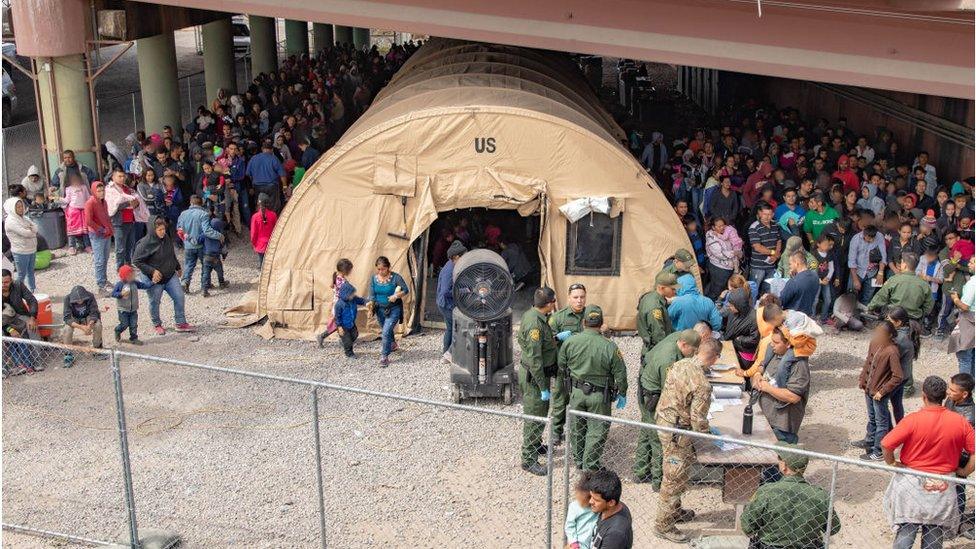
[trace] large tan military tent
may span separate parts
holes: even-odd
[[[385,255],[410,284],[406,326],[420,313],[424,289],[426,232],[440,213],[471,208],[514,210],[522,216],[538,216],[538,255],[542,280],[564,299],[570,283],[586,283],[590,302],[601,305],[612,329],[634,329],[637,300],[665,259],[689,242],[681,224],[655,182],[621,144],[624,134],[604,109],[574,63],[565,55],[521,48],[436,39],[419,50],[380,93],[368,110],[308,172],[281,215],[266,254],[258,292],[257,315],[268,318],[270,332],[279,337],[308,337],[326,325],[332,305],[331,277],[337,259],[348,258],[357,266],[351,281],[364,292],[376,257]]]

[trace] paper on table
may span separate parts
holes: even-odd
[[[709,410],[709,414],[716,413],[724,411],[724,405],[717,401],[713,401],[710,405]]]
[[[713,385],[712,390],[712,396],[717,399],[726,398],[740,398],[742,394],[741,388],[734,386],[719,386]]]
[[[742,398],[713,398],[712,401],[714,403],[720,404],[724,406],[734,406],[742,404]]]
[[[742,448],[742,445],[737,444],[729,442],[721,441],[714,441],[714,443],[722,452],[736,450]],[[710,429],[711,434],[722,436],[724,434],[716,427],[712,426]]]

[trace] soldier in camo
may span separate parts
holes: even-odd
[[[666,378],[656,412],[656,425],[705,433],[710,430],[707,417],[711,398],[711,386],[705,374],[720,356],[722,348],[721,341],[709,338],[702,341],[695,356],[681,360],[673,364]],[[686,488],[695,457],[692,437],[658,430],[658,434],[663,450],[663,472],[659,503],[654,529],[657,536],[678,543],[688,543],[688,537],[675,527],[676,523],[690,521],[694,516],[694,510],[682,509],[680,498]]]

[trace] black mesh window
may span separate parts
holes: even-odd
[[[587,275],[620,276],[620,255],[622,214],[614,218],[598,213],[591,213],[578,221],[567,225],[567,259],[566,274]]]

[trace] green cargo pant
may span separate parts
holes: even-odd
[[[600,466],[600,462],[609,431],[609,422],[587,418],[574,417],[571,436],[571,442],[573,458],[576,466],[584,470],[597,470]],[[611,416],[611,405],[605,402],[603,392],[594,392],[585,396],[581,388],[573,388],[569,403],[569,409],[607,416]]]
[[[523,414],[545,418],[549,409],[549,402],[541,400],[540,390],[536,384],[528,382],[528,372],[526,368],[519,368],[519,383],[522,395]],[[542,436],[545,429],[545,422],[524,421],[523,430],[523,439],[521,453],[521,459],[522,465],[530,465],[538,462],[538,450],[542,443]]]
[[[660,485],[662,477],[662,447],[657,431],[651,429],[643,428],[639,430],[634,469],[634,477],[641,481],[651,480],[653,485]],[[656,415],[648,410],[644,402],[640,402],[641,422],[654,425],[656,422]]]
[[[562,437],[564,433],[564,428],[566,421],[566,410],[569,400],[569,394],[566,389],[566,376],[563,368],[559,368],[552,389],[552,434],[554,438]]]

